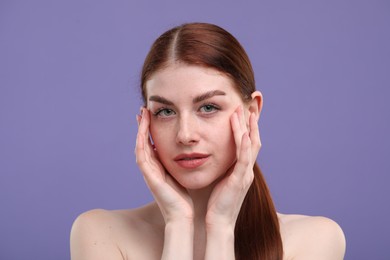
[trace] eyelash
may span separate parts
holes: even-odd
[[[160,116],[163,111],[172,111],[173,113],[173,110],[168,108],[163,107],[161,108],[160,108],[155,112],[152,114],[157,117]]]
[[[212,108],[212,112],[207,113],[206,111],[206,114],[210,114],[215,112],[221,110],[221,108],[215,104],[211,103],[205,103],[207,104],[203,104],[199,109],[199,110],[205,107],[210,107]]]
[[[201,105],[199,109],[197,110],[200,110],[205,107],[209,107],[213,110],[210,112],[204,112],[206,115],[216,113],[214,112],[218,111],[222,109],[217,105],[212,103],[204,103],[206,104]],[[171,112],[175,113],[172,109],[164,107],[162,107],[157,110],[157,111],[152,114],[157,117],[161,116],[161,112],[162,113],[165,111]]]

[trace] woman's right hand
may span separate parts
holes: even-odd
[[[162,213],[166,224],[168,223],[188,221],[192,223],[193,219],[193,204],[191,199],[186,190],[173,179],[163,166],[158,157],[157,151],[152,147],[149,135],[150,117],[150,113],[146,108],[142,108],[141,115],[137,115],[138,129],[135,151],[136,161],[143,175],[145,180],[155,199]]]

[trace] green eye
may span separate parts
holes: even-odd
[[[205,104],[207,105],[203,105],[200,109],[201,112],[206,113],[211,113],[216,111],[220,109],[216,106],[211,104]]]
[[[166,109],[165,107],[165,109],[161,109],[156,112],[155,115],[157,116],[164,117],[168,117],[173,115],[176,113],[172,110],[170,109]]]

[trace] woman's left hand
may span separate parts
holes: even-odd
[[[243,201],[254,179],[253,167],[256,161],[257,155],[260,149],[261,145],[260,137],[255,113],[251,113],[249,119],[249,133],[244,115],[243,108],[239,107],[231,117],[230,119],[236,147],[236,155],[237,159],[235,163],[231,168],[223,179],[217,183],[209,199],[206,217],[206,228],[209,229],[221,227],[224,228],[234,228]]]

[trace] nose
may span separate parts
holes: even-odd
[[[179,118],[177,128],[178,126],[176,138],[176,142],[179,144],[188,146],[189,145],[193,145],[198,143],[199,141],[198,124],[197,119],[193,117],[195,116],[189,115],[181,115]]]

